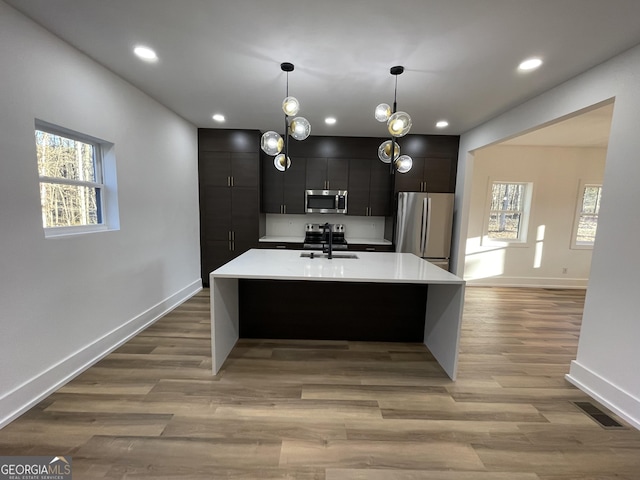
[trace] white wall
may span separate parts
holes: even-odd
[[[458,205],[455,220],[455,272],[463,275],[472,183],[474,164],[473,152],[477,149],[545,124],[584,108],[615,98],[615,103],[604,177],[606,192],[601,205],[597,239],[593,254],[577,358],[572,364],[568,379],[640,428],[640,378],[636,370],[640,362],[640,322],[639,318],[640,264],[640,217],[637,213],[640,197],[637,183],[640,178],[640,136],[638,130],[640,117],[640,45],[614,58],[462,135],[460,146],[457,192]]]
[[[0,245],[0,427],[35,401],[162,313],[200,289],[197,160],[197,133],[196,128],[0,1]],[[115,143],[120,221],[120,230],[45,240],[42,226],[33,127],[36,118]]]
[[[581,199],[579,189],[580,183],[602,183],[607,149],[599,148],[575,148],[508,146],[491,146],[475,152],[465,256],[464,278],[471,285],[565,287],[586,287],[590,270],[592,249],[571,249],[574,219],[577,203]],[[498,244],[486,238],[486,226],[489,208],[489,193],[493,181],[532,183],[532,194],[526,242]]]

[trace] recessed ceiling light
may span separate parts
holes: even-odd
[[[445,120],[441,120],[437,122],[436,125],[437,128],[444,128],[448,126],[449,125],[448,121]]]
[[[328,117],[326,118],[325,119],[325,123],[331,125],[335,124],[337,120],[333,117]]]
[[[148,47],[142,46],[136,46],[134,49],[134,53],[140,58],[146,61],[152,62],[158,59],[157,55],[155,51]]]
[[[518,70],[523,71],[529,71],[534,70],[541,66],[543,61],[539,58],[535,57],[534,58],[530,58],[523,61],[519,64],[518,69]]]
[[[225,120],[225,119],[224,115],[220,114],[215,114],[212,116],[213,120],[214,120],[218,122],[224,122]]]

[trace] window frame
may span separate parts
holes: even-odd
[[[594,181],[585,181],[581,180],[578,187],[576,199],[576,204],[572,231],[571,236],[571,243],[570,248],[576,250],[592,250],[594,247],[597,231],[593,242],[589,243],[578,243],[577,239],[580,220],[583,215],[596,217],[596,230],[599,218],[599,208],[602,198],[602,182]],[[593,214],[583,214],[582,209],[584,201],[585,192],[588,187],[595,187],[599,188],[599,194],[598,211]]]
[[[529,221],[531,214],[531,210],[533,191],[533,182],[506,180],[496,180],[489,178],[487,191],[485,213],[483,223],[483,232],[481,244],[484,246],[497,246],[528,247],[528,233]],[[524,186],[522,205],[522,210],[507,210],[510,212],[520,212],[521,216],[520,225],[518,231],[518,237],[514,239],[506,238],[493,238],[489,236],[489,227],[491,219],[491,214],[495,212],[501,212],[504,210],[491,210],[493,193],[493,187],[497,184],[520,185]]]
[[[46,238],[67,236],[105,231],[110,229],[108,223],[106,193],[109,189],[105,181],[105,152],[113,145],[107,142],[85,134],[36,119],[35,124],[34,134],[39,131],[81,142],[93,146],[93,162],[95,181],[70,179],[41,175],[38,171],[38,181],[40,187],[43,183],[84,187],[96,189],[96,204],[98,223],[94,224],[46,227],[42,218],[41,222]],[[41,204],[41,214],[43,213]]]

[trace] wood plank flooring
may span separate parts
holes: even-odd
[[[570,402],[592,400],[564,380],[571,360],[575,358],[584,298],[584,291],[467,287],[458,380],[452,383],[422,344],[278,340],[241,340],[217,377],[211,375],[210,336],[208,290],[201,292],[0,431],[0,455],[67,455],[73,458],[74,479],[161,479],[488,480],[515,480],[640,479],[640,432],[628,426],[619,430],[604,429]]]

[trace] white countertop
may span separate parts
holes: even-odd
[[[259,242],[272,242],[276,243],[280,242],[293,243],[304,243],[304,235],[296,236],[285,236],[267,235],[259,238]]]
[[[336,255],[353,254],[357,255],[357,259],[334,258],[330,260],[322,257],[312,259],[299,256],[304,252],[298,250],[251,249],[213,272],[212,276],[216,278],[234,278],[288,280],[347,281],[386,283],[464,284],[464,280],[412,254],[406,253],[366,252],[335,252]]]
[[[345,238],[348,244],[354,244],[377,245],[392,245],[391,241],[381,238],[377,239],[365,238],[358,238],[350,237],[346,236]]]
[[[276,243],[280,242],[285,243],[304,243],[304,235],[298,236],[282,236],[268,235],[260,238],[259,242],[269,243],[268,242]],[[384,245],[392,245],[391,241],[381,238],[377,239],[367,238],[355,238],[346,236],[345,238],[348,244]]]

